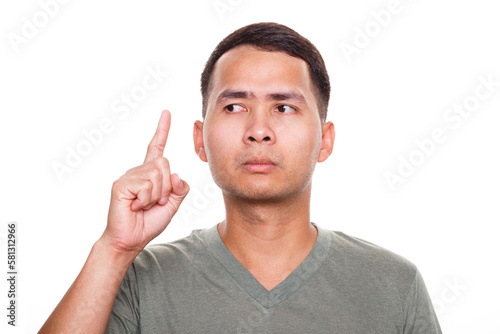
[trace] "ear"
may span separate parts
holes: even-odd
[[[194,147],[196,153],[202,161],[207,162],[207,159],[204,147],[203,130],[203,122],[202,122],[198,120],[194,123],[193,135]]]
[[[318,158],[318,162],[322,162],[324,161],[331,155],[333,148],[335,137],[335,133],[334,124],[331,122],[327,122],[323,124],[322,125],[322,142],[320,152]]]

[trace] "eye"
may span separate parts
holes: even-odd
[[[295,112],[296,110],[296,109],[288,105],[279,105],[276,109],[278,112],[283,113],[288,113]]]
[[[247,110],[243,106],[236,104],[231,104],[229,105],[228,105],[223,109],[231,113],[239,112],[243,112]]]

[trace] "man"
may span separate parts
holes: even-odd
[[[225,219],[211,228],[194,231],[189,237],[167,244],[144,247],[166,228],[189,190],[188,184],[170,171],[168,161],[163,155],[170,125],[170,114],[166,110],[162,113],[157,130],[149,146],[144,164],[128,171],[113,184],[107,227],[93,248],[80,274],[42,329],[42,333],[120,333],[420,333],[441,333],[439,326],[422,278],[413,264],[395,254],[362,240],[325,230],[310,221],[310,201],[312,176],[316,163],[326,160],[333,150],[334,125],[326,120],[330,86],[324,62],[316,48],[306,39],[287,27],[272,23],[263,23],[241,28],[224,39],[213,52],[202,75],[203,121],[195,121],[193,134],[195,150],[201,160],[208,162],[214,180],[222,190],[226,211]]]

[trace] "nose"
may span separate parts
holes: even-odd
[[[250,115],[248,121],[246,130],[243,139],[246,145],[260,144],[264,143],[267,144],[274,144],[276,137],[274,132],[273,125],[272,115],[262,112],[256,111]]]

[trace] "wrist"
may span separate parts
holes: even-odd
[[[139,254],[142,249],[127,248],[121,247],[111,242],[107,236],[104,233],[95,243],[92,250],[102,255],[114,264],[121,265],[126,265],[127,269],[134,260],[137,255]]]

